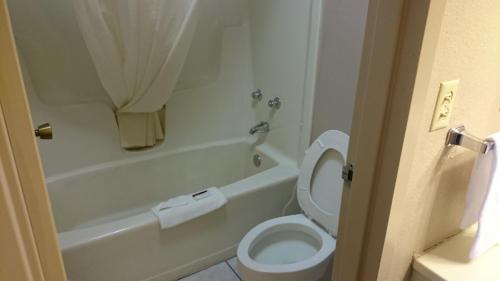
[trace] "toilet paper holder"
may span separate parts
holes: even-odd
[[[446,146],[460,146],[479,153],[485,154],[492,150],[494,146],[494,142],[492,141],[479,138],[467,132],[464,125],[460,125],[460,126],[453,128],[449,130],[446,139]]]

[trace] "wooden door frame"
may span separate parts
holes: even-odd
[[[1,225],[0,238],[0,248],[2,252],[0,255],[0,263],[3,267],[0,270],[0,280],[23,280],[27,281],[44,280],[41,265],[33,235],[27,210],[13,155],[2,109],[0,105],[0,210],[0,221]]]
[[[17,252],[31,262],[19,261],[31,275],[30,280],[65,281],[66,278],[59,246],[53,217],[41,164],[40,158],[33,131],[33,126],[15,43],[6,0],[0,0],[0,106],[2,110],[0,125],[5,126],[4,130],[0,130],[0,138],[4,138],[7,143],[1,148],[3,154],[12,156],[9,169],[7,159],[2,159],[1,173],[12,179],[8,182],[1,182],[9,186],[3,186],[2,195],[16,208],[11,208],[9,212],[17,219],[12,221],[18,228],[11,228],[11,233],[17,233],[14,237],[26,237],[18,241],[19,249],[26,252]],[[18,194],[17,200],[10,195]],[[8,229],[2,229],[6,234]],[[41,274],[36,273],[41,269]]]
[[[388,224],[397,180],[403,183],[405,175],[400,174],[401,152],[416,135],[411,130],[414,126],[409,124],[410,106],[421,102],[421,93],[426,91],[429,81],[446,0],[371,0],[369,5],[363,55],[356,100],[348,159],[354,166],[354,179],[351,185],[344,188],[337,246],[334,265],[333,280],[349,281],[366,280],[387,280],[388,265],[382,261],[391,259],[392,253],[386,240]]]

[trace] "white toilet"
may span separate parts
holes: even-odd
[[[336,245],[337,230],[343,184],[342,169],[346,160],[349,136],[339,131],[332,130],[324,133],[315,141],[307,151],[303,162],[297,184],[297,197],[304,214],[287,216],[269,220],[258,225],[249,231],[240,243],[237,251],[238,263],[238,269],[243,281],[317,281],[330,280],[333,255]]]

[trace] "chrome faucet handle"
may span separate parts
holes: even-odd
[[[252,100],[253,99],[259,101],[261,101],[263,97],[263,93],[261,89],[257,89],[257,90],[251,93]]]
[[[279,109],[281,106],[282,102],[280,98],[278,97],[276,97],[268,101],[268,106],[271,108]]]

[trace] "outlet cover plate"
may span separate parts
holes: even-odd
[[[433,118],[432,121],[430,131],[433,131],[447,127],[449,123],[452,111],[453,106],[456,96],[458,89],[459,79],[450,81],[442,82],[441,81],[438,97],[436,101]]]

